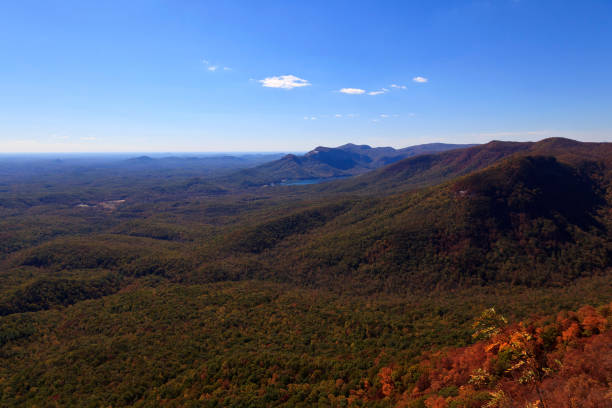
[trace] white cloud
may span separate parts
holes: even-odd
[[[364,94],[366,91],[362,89],[354,88],[343,88],[338,91],[345,94],[357,95]]]
[[[340,118],[343,116],[340,114],[335,114],[334,117],[336,118]]]
[[[69,139],[69,136],[63,135],[52,134],[51,137],[53,139],[64,140]]]
[[[380,114],[380,117],[383,118],[387,118],[391,115],[385,114]]]
[[[353,113],[349,113],[351,114],[347,114],[346,116],[352,118],[358,117],[360,115]]]
[[[207,70],[211,72],[214,72],[221,69],[221,67],[218,65],[212,65],[210,61],[203,58],[202,63],[203,64],[207,66]],[[222,69],[222,70],[227,71],[229,71],[233,69],[229,67],[224,66],[226,67],[222,67]]]
[[[259,81],[263,87],[275,88],[286,89],[291,89],[299,87],[309,86],[311,85],[307,80],[297,77],[293,75],[283,75],[279,76],[269,77]]]
[[[424,83],[428,82],[428,79],[424,77],[420,76],[417,76],[413,78],[413,81],[417,83]]]
[[[389,86],[392,88],[398,89],[402,89],[404,90],[408,88],[404,85],[392,84]]]
[[[381,89],[376,91],[372,91],[368,92],[368,95],[373,95],[371,96],[383,94],[389,91],[385,88],[381,88]]]
[[[40,143],[37,140],[33,139],[22,139],[20,140],[16,140],[12,141],[13,144],[18,145],[32,145]],[[11,143],[11,141],[8,142]]]
[[[91,141],[96,140],[96,137],[81,137],[80,140],[87,141]]]
[[[317,120],[317,117],[313,116],[304,116],[304,120]]]

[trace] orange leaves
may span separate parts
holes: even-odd
[[[561,337],[563,342],[568,342],[578,338],[580,335],[580,331],[581,333],[580,327],[578,323],[575,322],[571,324],[569,328],[563,331]]]
[[[461,404],[471,401],[469,406],[478,408],[507,406],[511,402],[523,406],[558,407],[567,408],[582,407],[597,408],[611,405],[608,393],[611,386],[609,375],[612,371],[612,331],[608,330],[612,309],[606,307],[597,309],[586,305],[576,312],[564,312],[559,314],[556,319],[544,318],[525,323],[501,326],[502,319],[490,308],[477,319],[476,329],[488,339],[463,348],[424,355],[420,367],[423,373],[411,393],[404,393],[400,402],[405,406],[410,406],[410,402],[422,397],[427,408],[447,408],[453,402]],[[384,379],[389,378],[391,371],[380,370],[381,386]],[[450,394],[445,391],[455,387],[455,394]],[[489,401],[480,399],[489,392]]]
[[[508,343],[503,343],[495,342],[491,344],[490,344],[485,347],[485,352],[488,353],[497,354],[500,349],[501,346],[506,344]]]
[[[608,393],[611,385],[609,375],[612,371],[612,331],[608,330],[612,310],[586,306],[575,312],[562,312],[555,318],[542,318],[523,323],[501,325],[505,320],[491,308],[478,318],[475,329],[488,338],[466,347],[425,353],[413,374],[403,376],[402,366],[386,366],[379,369],[374,385],[363,380],[358,390],[350,390],[349,403],[383,400],[396,404],[396,408],[424,405],[428,408],[447,408],[451,406],[467,406],[474,408],[519,406],[524,407],[597,408],[609,405]]]
[[[394,390],[394,385],[389,383],[386,383],[382,385],[382,394],[386,397],[390,397]]]
[[[610,307],[601,308],[601,313],[591,306],[584,306],[575,313],[559,314],[557,321],[561,326],[562,330],[561,335],[561,341],[567,343],[575,340],[581,337],[588,337],[594,334],[603,333],[607,330],[610,325],[608,318],[612,312]]]
[[[578,315],[582,322],[581,321],[584,330],[590,333],[603,333],[606,329],[607,323],[607,319],[596,311],[593,307],[589,306],[584,306],[578,311]]]
[[[371,387],[371,385],[368,379],[362,379],[359,389],[355,390],[350,390],[348,399],[349,405],[361,400],[362,401],[368,401],[368,392]]]
[[[440,396],[434,396],[427,398],[425,401],[425,405],[429,408],[446,408],[448,405],[445,398]]]
[[[590,332],[595,333],[600,333],[605,331],[607,320],[599,316],[587,316],[582,322],[584,329]]]
[[[392,377],[392,369],[389,367],[383,367],[378,374],[379,379],[381,383],[381,391],[384,396],[387,397],[391,396],[395,388],[394,383]]]

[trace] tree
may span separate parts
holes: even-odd
[[[473,325],[474,332],[472,336],[476,339],[488,339],[499,333],[500,330],[508,324],[507,319],[496,311],[494,307],[485,309],[475,321]]]

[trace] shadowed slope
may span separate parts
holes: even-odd
[[[365,145],[348,144],[334,148],[320,146],[302,156],[290,154],[279,160],[270,162],[251,169],[238,172],[225,180],[235,183],[240,183],[244,186],[255,186],[281,182],[287,180],[340,177],[351,176],[364,173],[381,167],[405,158],[423,154],[430,153],[471,146],[436,143],[429,144],[409,147],[397,150],[390,147],[379,147],[375,148]]]
[[[447,184],[418,192],[353,202],[350,209],[321,225],[319,218],[313,228],[302,228],[297,234],[285,234],[262,252],[249,252],[241,257],[233,257],[236,263],[232,267],[227,262],[205,266],[201,270],[205,275],[208,267],[229,271],[239,267],[248,270],[249,276],[286,280],[308,285],[339,287],[344,285],[369,291],[384,289],[394,291],[504,282],[534,286],[563,284],[573,279],[605,270],[612,265],[612,246],[609,231],[611,224],[609,194],[605,180],[611,173],[596,166],[573,166],[561,163],[552,157],[529,157],[514,158]]]
[[[398,192],[435,184],[482,169],[510,156],[539,155],[555,156],[561,161],[576,165],[584,161],[598,162],[610,164],[612,157],[612,143],[584,143],[562,138],[551,138],[536,142],[511,142],[493,141],[483,145],[479,145],[468,148],[451,150],[436,154],[427,154],[402,160],[372,172],[347,180],[320,186],[320,190],[368,193],[377,192]]]

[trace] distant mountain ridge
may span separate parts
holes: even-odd
[[[396,162],[403,159],[429,153],[436,153],[454,149],[471,147],[475,145],[434,143],[412,146],[401,149],[397,149],[390,147],[374,147],[349,143],[338,147],[328,147],[320,146],[302,156],[289,154],[278,160],[263,164],[254,168],[236,173],[233,178],[247,185],[260,185],[280,182],[284,180],[293,180],[350,176],[362,174]]]
[[[458,150],[443,151],[438,154],[434,153],[421,154],[416,157],[410,157],[396,162],[371,172],[349,180],[344,180],[320,187],[320,189],[349,192],[371,193],[376,192],[398,192],[436,184],[483,169],[495,163],[515,155],[521,156],[530,155],[544,155],[557,157],[560,161],[575,165],[584,160],[599,161],[609,161],[612,156],[612,143],[586,143],[563,138],[549,138],[536,142],[517,142],[495,141]]]

